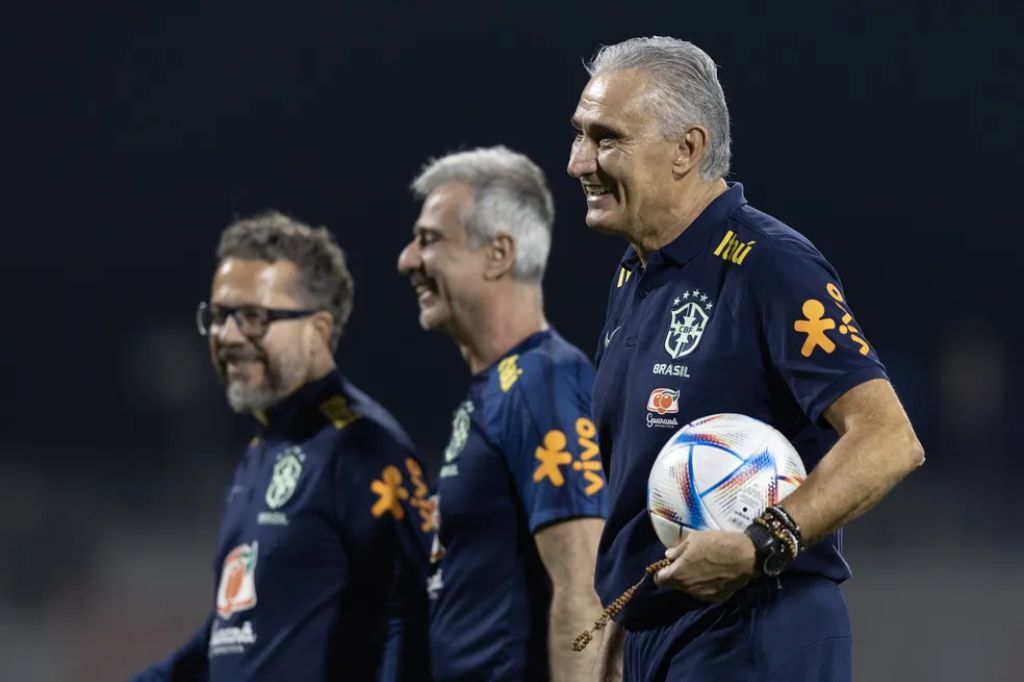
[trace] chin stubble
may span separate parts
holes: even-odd
[[[273,362],[268,359],[263,359],[265,370],[265,378],[258,385],[250,386],[238,381],[228,380],[226,395],[230,407],[237,413],[264,411],[270,408],[301,383],[305,369],[294,359],[288,358],[278,362]]]

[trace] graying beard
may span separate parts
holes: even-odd
[[[229,405],[237,413],[265,410],[276,402],[274,392],[263,384],[254,388],[249,388],[236,381],[229,383],[226,394]]]
[[[228,402],[231,407],[236,413],[240,413],[267,410],[282,399],[287,388],[296,385],[301,376],[303,369],[296,364],[285,361],[279,365],[270,362],[266,366],[266,378],[260,385],[251,388],[237,382],[229,382],[226,393]]]

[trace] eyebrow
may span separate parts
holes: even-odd
[[[619,138],[623,137],[624,133],[620,130],[606,124],[598,122],[593,122],[588,125],[589,131],[599,136],[609,136]],[[582,131],[583,127],[580,121],[575,115],[570,119],[570,123],[575,130]]]

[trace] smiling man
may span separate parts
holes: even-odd
[[[604,604],[612,604],[645,574],[645,568],[666,556],[673,561],[637,590],[605,637],[605,659],[621,658],[623,679],[638,682],[717,680],[841,681],[850,679],[851,634],[846,606],[838,584],[850,575],[840,551],[839,528],[874,505],[923,460],[923,451],[876,354],[854,318],[835,270],[804,236],[747,204],[741,184],[725,182],[730,160],[729,114],[713,60],[693,44],[671,38],[638,38],[602,48],[588,68],[590,76],[571,121],[576,132],[567,169],[586,193],[588,226],[625,239],[630,245],[613,278],[593,397],[593,413],[608,472],[610,508],[598,555],[596,585]],[[646,481],[659,450],[677,428],[699,417],[722,412],[742,413],[776,426],[796,446],[810,475],[802,486],[743,532],[695,531],[666,553],[655,535],[646,510]]]
[[[341,250],[325,228],[313,229],[279,213],[266,213],[234,224],[222,233],[210,301],[198,307],[199,331],[208,339],[213,365],[225,385],[230,407],[255,419],[258,431],[245,451],[226,494],[214,567],[214,591],[210,614],[188,645],[140,676],[138,680],[429,680],[426,646],[426,553],[431,523],[427,484],[409,439],[389,413],[346,380],[336,368],[333,355],[352,307],[353,285]]]
[[[525,157],[500,146],[453,154],[429,163],[412,185],[414,193],[424,202],[410,242],[399,256],[399,270],[408,276],[418,296],[421,327],[446,333],[456,342],[472,374],[468,398],[456,410],[438,486],[439,525],[432,555],[430,643],[435,677],[438,681],[539,682],[549,679],[570,682],[590,678],[593,659],[573,653],[568,643],[599,605],[593,586],[594,557],[605,511],[605,486],[590,410],[593,369],[586,357],[548,326],[543,311],[541,284],[549,249],[554,216],[553,203],[541,170]]]

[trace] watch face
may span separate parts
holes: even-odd
[[[773,577],[778,576],[788,565],[787,557],[780,553],[774,553],[765,558],[763,569],[763,573],[768,576]]]

